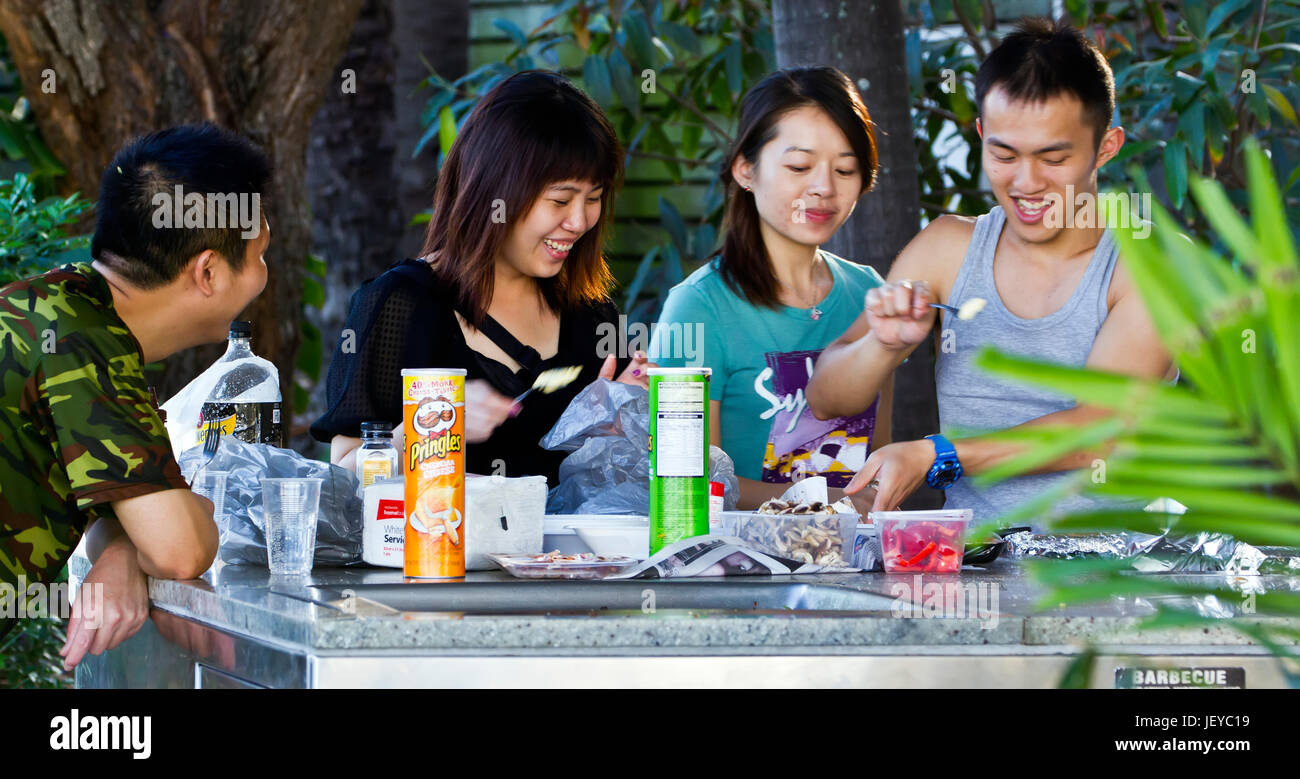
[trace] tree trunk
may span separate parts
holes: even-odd
[[[364,0],[343,56],[338,63],[336,81],[327,85],[324,101],[311,123],[306,172],[312,217],[311,236],[312,252],[325,262],[324,305],[306,308],[307,318],[321,336],[318,346],[305,339],[303,349],[318,349],[321,355],[320,376],[306,382],[311,388],[307,409],[293,431],[294,448],[305,452],[315,448],[305,429],[325,411],[327,363],[346,317],[350,296],[363,280],[375,275],[394,260],[403,221],[389,172],[394,160],[394,57],[390,38],[393,28],[393,0]]]
[[[870,265],[886,276],[894,258],[918,232],[920,211],[916,153],[913,145],[908,80],[905,64],[902,8],[898,0],[773,0],[773,26],[778,66],[833,65],[848,74],[858,85],[875,125],[879,162],[878,178],[872,191],[865,194],[850,219],[825,248],[843,257]],[[932,342],[926,340],[897,372],[892,426],[894,441],[911,440],[939,430],[933,375],[934,355]],[[909,508],[941,505],[941,495],[923,487],[904,505]]]
[[[429,91],[417,91],[421,81],[429,75],[428,65],[449,81],[457,79],[469,71],[470,0],[441,0],[431,5],[425,0],[393,0],[394,16],[402,22],[394,27],[392,40],[396,55],[396,154],[394,160],[394,174],[403,222],[403,230],[398,248],[403,257],[416,257],[422,245],[425,225],[409,225],[411,217],[431,207],[437,168],[438,143],[428,143],[419,156],[413,157],[415,147],[425,130],[420,120]]]
[[[291,0],[204,0],[200,2],[125,0],[103,3],[86,0],[6,0],[0,4],[0,25],[46,143],[68,170],[66,187],[94,198],[102,171],[120,145],[134,136],[174,125],[206,120],[244,134],[264,149],[275,169],[265,203],[273,238],[265,257],[270,270],[266,290],[243,315],[254,322],[254,351],[277,364],[287,413],[291,413],[293,371],[299,339],[302,264],[311,247],[305,173],[308,125],[328,86],[338,75],[335,69],[362,0],[338,0],[323,13],[319,5]],[[167,360],[159,396],[168,397],[219,356],[220,346],[186,351]],[[46,68],[54,70],[55,90],[47,93],[39,88]]]
[[[319,348],[306,341],[303,348],[321,349],[320,374],[310,393],[307,407],[295,429],[294,448],[308,453],[322,449],[306,433],[307,426],[325,411],[329,362],[345,321],[351,296],[364,280],[374,277],[399,258],[417,256],[423,237],[423,225],[410,226],[412,216],[429,208],[436,169],[437,144],[430,145],[414,160],[411,155],[424,130],[420,121],[427,93],[418,89],[431,64],[444,78],[455,79],[467,71],[469,0],[449,0],[431,5],[425,0],[365,0],[338,68],[341,83],[329,85],[325,99],[312,122],[307,162],[307,181],[311,196],[313,251],[326,263],[325,302],[321,308],[307,308],[308,321],[321,333]],[[345,82],[350,70],[354,84]]]

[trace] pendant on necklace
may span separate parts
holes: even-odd
[[[823,312],[815,305],[810,309],[810,316],[812,320],[819,320],[821,317]]]

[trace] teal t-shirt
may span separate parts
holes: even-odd
[[[711,367],[710,398],[721,403],[722,448],[732,457],[738,476],[767,482],[787,482],[813,475],[824,475],[831,486],[844,486],[864,463],[874,434],[876,404],[857,416],[818,421],[807,407],[803,393],[819,352],[843,334],[863,310],[866,291],[884,282],[875,270],[821,251],[833,278],[833,288],[817,307],[822,315],[814,321],[809,309],[783,306],[777,309],[753,306],[725,285],[714,259],[671,289],[651,338],[650,359],[665,367]]]

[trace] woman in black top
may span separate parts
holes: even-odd
[[[578,392],[598,377],[645,385],[647,362],[639,353],[630,361],[599,353],[617,324],[617,312],[606,293],[613,278],[600,252],[612,196],[622,169],[622,152],[608,119],[588,97],[557,74],[532,70],[512,76],[491,90],[471,112],[447,156],[439,176],[422,258],[401,261],[357,290],[328,374],[328,411],[310,428],[315,439],[331,442],[331,461],[352,469],[362,421],[386,421],[399,433],[402,416],[400,370],[404,368],[463,368],[467,370],[466,398],[467,471],[511,476],[544,475],[554,487],[563,453],[544,450],[537,444]],[[541,370],[581,365],[579,379],[550,395],[535,392],[515,407],[510,400],[528,389]]]

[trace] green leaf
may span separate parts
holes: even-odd
[[[724,60],[728,91],[733,95],[739,95],[743,89],[743,71],[741,65],[741,58],[742,50],[739,42],[733,42],[724,49]]]
[[[699,224],[694,235],[692,244],[693,252],[693,256],[697,259],[703,259],[709,256],[713,250],[716,238],[716,233],[713,225],[706,221]]]
[[[1183,7],[1184,17],[1193,36],[1200,39],[1204,40],[1207,17],[1206,0],[1184,0]]]
[[[689,249],[685,224],[677,207],[661,195],[658,199],[658,207],[661,219],[661,223],[669,234],[673,245],[677,250],[679,256],[688,255]]]
[[[667,21],[661,21],[656,25],[657,32],[672,45],[689,56],[694,57],[700,56],[701,50],[699,39],[694,31],[690,28],[675,22]]]
[[[1263,91],[1269,103],[1278,111],[1281,116],[1293,125],[1300,124],[1297,119],[1297,115],[1295,110],[1282,92],[1272,85],[1262,83],[1258,84]]]
[[[1135,379],[1130,376],[1072,367],[1000,353],[990,347],[984,347],[974,358],[975,366],[1007,378],[1056,390],[1086,403],[1110,408],[1147,409],[1163,419],[1217,425],[1229,424],[1233,421],[1227,411],[1192,395],[1183,389],[1166,386],[1158,382]]]
[[[1163,0],[1148,0],[1145,4],[1145,10],[1155,29],[1161,38],[1168,38],[1168,33],[1167,24],[1163,9]]]
[[[1059,459],[1068,454],[1089,449],[1115,437],[1125,425],[1122,419],[1110,418],[1062,434],[1051,441],[1012,457],[989,469],[975,478],[974,485],[982,489],[1005,478],[1018,475]]]
[[[604,59],[597,55],[590,55],[585,58],[583,69],[583,81],[587,91],[599,106],[608,109],[613,105],[613,96],[610,71]]]
[[[1181,209],[1184,201],[1187,189],[1187,178],[1186,149],[1183,142],[1176,140],[1171,142],[1165,147],[1163,157],[1167,190],[1171,203],[1176,210]]]
[[[522,50],[527,48],[527,37],[515,23],[505,18],[498,18],[493,20],[492,25],[505,33],[518,48]]]
[[[614,90],[626,110],[630,111],[635,118],[641,119],[641,93],[633,77],[630,65],[620,52],[616,49],[609,54],[607,62]]]
[[[457,136],[457,128],[455,118],[450,106],[444,108],[440,111],[439,118],[439,129],[438,134],[441,153],[444,159],[449,152]]]
[[[1200,206],[1201,212],[1230,250],[1243,260],[1253,262],[1258,254],[1258,244],[1254,233],[1241,218],[1228,199],[1221,184],[1214,180],[1198,177],[1191,184],[1193,194]]]
[[[315,279],[309,276],[304,276],[302,280],[303,282],[303,295],[302,300],[303,304],[310,307],[319,308],[323,306],[325,301],[325,292],[323,286]]]
[[[627,35],[627,39],[631,54],[637,66],[641,68],[653,68],[656,64],[655,51],[646,17],[640,9],[634,9],[622,18],[622,27]]]
[[[1226,2],[1220,2],[1210,13],[1205,25],[1204,37],[1212,35],[1222,23],[1235,13],[1253,2],[1258,0],[1226,0]]]
[[[1097,653],[1094,647],[1088,645],[1072,659],[1058,683],[1058,689],[1086,689],[1090,687],[1093,674],[1097,659]]]
[[[1200,169],[1200,161],[1204,158],[1205,140],[1205,119],[1206,109],[1204,103],[1195,103],[1185,109],[1179,119],[1178,126],[1179,131],[1186,141],[1196,168]]]
[[[1157,139],[1149,139],[1144,141],[1126,143],[1122,146],[1120,151],[1113,157],[1109,164],[1117,166],[1130,158],[1142,155],[1151,150],[1160,148],[1164,142]]]
[[[696,158],[699,149],[699,145],[704,129],[702,125],[691,123],[682,126],[681,137],[681,151],[683,158],[692,159]]]
[[[1167,484],[1170,490],[1180,486],[1221,487],[1246,487],[1285,484],[1290,480],[1288,475],[1274,468],[1262,465],[1230,466],[1220,463],[1200,464],[1184,463],[1169,463],[1140,459],[1134,459],[1126,462],[1119,459],[1110,466],[1108,473],[1112,477],[1117,475],[1126,478]]]
[[[318,255],[310,254],[306,257],[305,266],[306,271],[319,277],[324,278],[327,272],[327,265]]]

